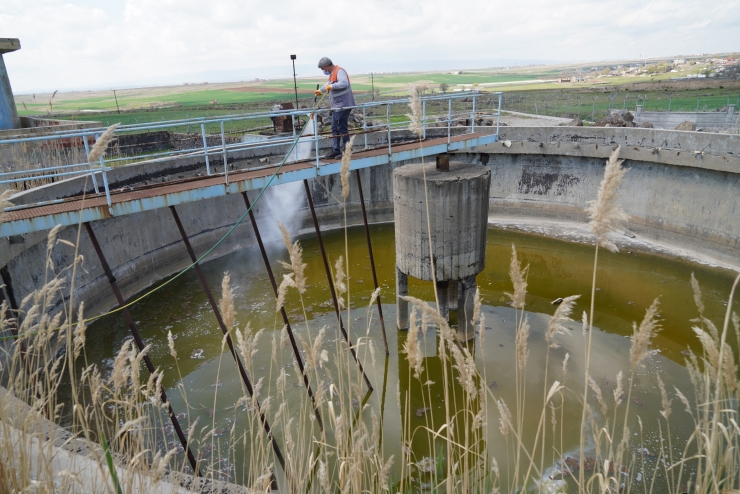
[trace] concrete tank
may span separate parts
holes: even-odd
[[[448,155],[441,155],[435,163],[405,165],[394,170],[393,178],[397,284],[397,297],[408,294],[408,275],[424,280],[433,281],[429,239],[431,235],[431,249],[434,261],[434,270],[440,313],[447,318],[450,309],[458,311],[458,331],[462,339],[470,339],[475,335],[471,324],[476,275],[484,269],[489,195],[491,173],[488,167],[449,161]],[[398,329],[408,329],[408,305],[398,297]],[[426,173],[428,203],[425,199],[424,179]],[[430,216],[427,221],[427,203]]]

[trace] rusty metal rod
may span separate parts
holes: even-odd
[[[242,380],[250,395],[253,396],[253,388],[247,373],[233,345],[233,341],[225,324],[217,304],[215,300],[201,268],[197,262],[197,258],[191,245],[178,214],[174,206],[168,206],[171,212],[192,262],[195,263],[194,268],[208,299],[218,323],[226,339],[230,351],[237,365]],[[256,401],[256,408],[259,414],[260,420],[267,435],[272,444],[275,454],[285,472],[285,465],[283,456],[272,434],[271,429],[263,412],[258,401]]]
[[[303,377],[304,384],[311,400],[319,427],[323,431],[323,423],[304,366],[303,360],[300,354],[285,308],[281,306],[281,314],[289,337],[293,352],[299,367],[299,369]],[[249,212],[249,215],[267,272],[276,298],[278,295],[278,288],[258,227],[246,192],[242,192],[245,204]]]
[[[324,247],[320,229],[315,210],[309,186],[307,180],[303,180],[304,186],[313,220],[323,262],[325,269],[332,298],[342,335],[349,346],[350,351],[357,364],[360,371],[369,390],[372,392],[373,388],[365,372],[361,363],[357,357],[354,347],[344,327],[332,278]]]
[[[125,301],[117,285],[116,280],[112,273],[90,224],[86,222],[84,225],[113,291],[120,306],[125,306]],[[184,448],[190,464],[196,476],[201,476],[201,473],[197,466],[196,460],[188,444],[187,440],[167,398],[165,391],[161,388],[161,400],[166,406],[166,410],[169,417],[181,443]],[[136,343],[140,351],[143,351],[145,347],[144,343],[128,310],[125,307],[122,311],[125,318]],[[148,354],[144,355],[145,364],[150,374],[154,373],[155,369]]]
[[[365,205],[360,173],[360,169],[356,169],[355,171],[358,187],[365,231],[374,285],[376,291],[379,287],[376,272],[372,247]],[[382,333],[385,352],[386,356],[389,356],[389,351],[385,327],[380,294],[378,293],[377,302],[379,317]]]
[[[11,294],[9,285],[6,283],[0,286],[0,308],[5,302],[5,311],[4,315],[7,327],[15,339],[19,334],[18,329],[20,325],[20,312]],[[35,383],[36,379],[30,363],[27,356],[27,350],[25,342],[22,340],[18,342],[19,348],[19,353],[26,373]],[[5,295],[6,289],[8,293],[7,299]],[[36,396],[40,398],[38,390]]]

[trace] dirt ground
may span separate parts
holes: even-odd
[[[503,111],[501,117],[501,123],[508,126],[525,127],[540,127],[557,126],[567,124],[573,119],[548,116],[540,116],[517,112]]]

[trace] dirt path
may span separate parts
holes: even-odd
[[[557,126],[570,123],[572,119],[539,115],[518,112],[506,111],[502,111],[501,122],[509,126],[526,127],[542,127]]]

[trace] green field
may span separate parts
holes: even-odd
[[[473,84],[482,92],[500,91],[504,93],[504,109],[557,116],[579,116],[586,119],[599,118],[611,108],[635,109],[637,103],[643,104],[645,110],[702,111],[718,110],[732,103],[740,103],[740,82],[728,80],[700,80],[683,85],[671,82],[671,78],[704,71],[708,67],[699,64],[680,68],[680,73],[662,73],[653,75],[594,77],[582,83],[532,82],[539,80],[553,80],[564,74],[583,69],[588,71],[588,66],[554,66],[520,67],[504,70],[472,70],[457,74],[445,72],[386,73],[373,75],[367,74],[350,75],[357,102],[370,100],[371,87],[375,89],[379,99],[393,99],[408,95],[408,85],[414,83],[426,84],[431,92],[439,92],[441,83],[448,85],[450,91],[469,90]],[[268,110],[277,102],[291,102],[295,100],[292,79],[242,83],[204,84],[117,90],[117,98],[121,113],[116,112],[116,102],[112,91],[84,91],[39,95],[17,95],[16,100],[19,114],[49,116],[68,119],[101,121],[105,125],[119,122],[127,124],[249,113]],[[326,77],[301,78],[298,82],[300,106],[312,106],[314,98],[312,93],[317,84],[326,82]]]

